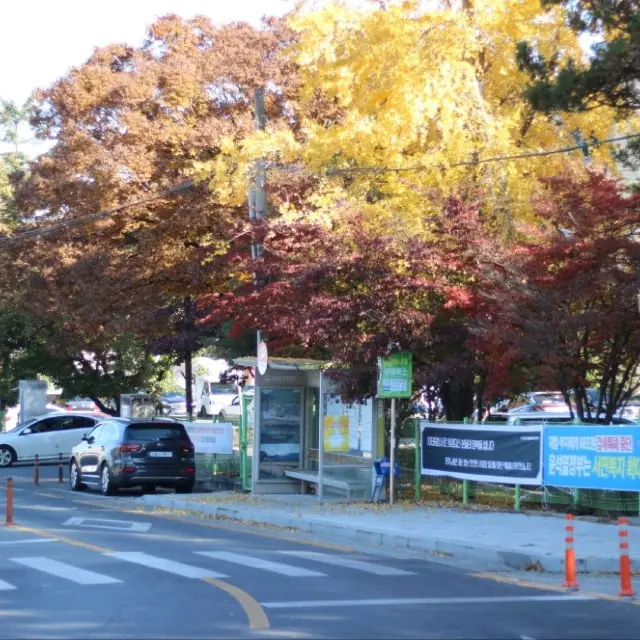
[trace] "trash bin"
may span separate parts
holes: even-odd
[[[390,477],[390,459],[387,457],[383,457],[375,460],[374,463],[374,467],[377,475],[379,476]],[[394,475],[397,479],[400,475],[400,465],[397,461],[394,464]]]
[[[372,502],[380,502],[383,486],[385,486],[390,475],[390,460],[387,456],[382,458],[379,458],[374,461],[374,468],[376,475],[372,498]],[[400,476],[400,464],[395,461],[394,466],[395,473],[394,474],[396,478]]]

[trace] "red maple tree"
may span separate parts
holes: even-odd
[[[638,307],[638,288],[640,269],[640,195],[626,193],[622,185],[601,173],[591,172],[585,180],[568,174],[548,181],[549,196],[535,204],[541,225],[522,228],[517,244],[500,255],[483,256],[483,281],[476,291],[473,345],[483,351],[490,392],[500,393],[523,384],[528,373],[541,386],[562,391],[568,404],[571,400],[579,417],[610,421],[615,413],[640,387],[637,371],[640,361],[640,315]]]
[[[439,220],[434,222],[432,239],[411,238],[397,239],[384,229],[372,229],[361,212],[348,208],[341,213],[339,230],[308,222],[269,221],[253,229],[255,237],[263,246],[263,258],[254,262],[241,244],[229,263],[229,270],[236,273],[254,273],[259,286],[248,281],[226,294],[213,294],[202,298],[199,303],[208,309],[207,323],[233,322],[232,332],[235,336],[258,328],[267,333],[271,352],[312,355],[330,360],[344,369],[338,380],[345,398],[360,398],[375,393],[376,358],[399,348],[413,353],[416,388],[429,383],[442,387],[454,378],[473,384],[473,360],[465,347],[466,329],[460,308],[470,301],[468,289],[475,262],[474,254],[467,249],[483,233],[475,209],[452,199],[447,203]],[[462,410],[466,416],[470,411],[468,403]]]

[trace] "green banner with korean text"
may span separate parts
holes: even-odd
[[[380,398],[408,398],[412,396],[412,354],[407,352],[399,352],[378,360],[378,391],[377,396]]]

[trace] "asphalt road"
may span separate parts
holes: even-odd
[[[238,523],[145,512],[136,493],[107,498],[91,493],[73,493],[55,481],[57,468],[42,466],[40,486],[33,486],[31,468],[20,467],[0,472],[0,519],[5,520],[4,479],[10,475],[15,479],[15,526],[0,528],[0,638],[369,638],[499,638],[523,640],[549,638],[638,638],[640,607],[628,602],[615,602],[546,588],[528,588],[471,575],[469,571],[416,555],[386,554],[329,543],[291,532],[249,526]]]

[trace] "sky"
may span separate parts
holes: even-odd
[[[110,0],[106,3],[96,3],[85,0],[20,0],[12,2],[5,0],[0,3],[0,97],[20,102],[25,101],[35,88],[48,86],[74,66],[82,64],[91,54],[94,48],[117,42],[138,45],[144,40],[146,27],[158,17],[171,12],[189,19],[196,15],[206,15],[218,24],[241,20],[257,25],[263,15],[280,15],[293,7],[292,0]]]
[[[80,65],[88,59],[95,48],[119,42],[138,46],[144,39],[147,26],[163,15],[174,13],[186,18],[204,14],[217,24],[239,21],[247,21],[257,26],[263,15],[281,15],[294,7],[295,0],[111,0],[107,3],[97,4],[89,0],[0,0],[0,98],[22,104],[36,88],[47,88],[71,68]],[[32,133],[25,126],[22,150],[33,156],[46,150],[50,144],[30,141]],[[366,0],[348,0],[355,4],[366,4]],[[10,150],[7,146],[0,143],[0,152]]]
[[[80,65],[89,58],[95,48],[120,42],[138,46],[143,41],[147,26],[160,16],[172,13],[188,18],[204,14],[217,24],[243,20],[257,25],[263,15],[280,15],[293,8],[293,0],[110,0],[106,4],[85,0],[0,0],[0,98],[22,104],[36,88],[48,87],[73,67]],[[31,154],[41,151],[40,145],[30,143],[24,150]]]

